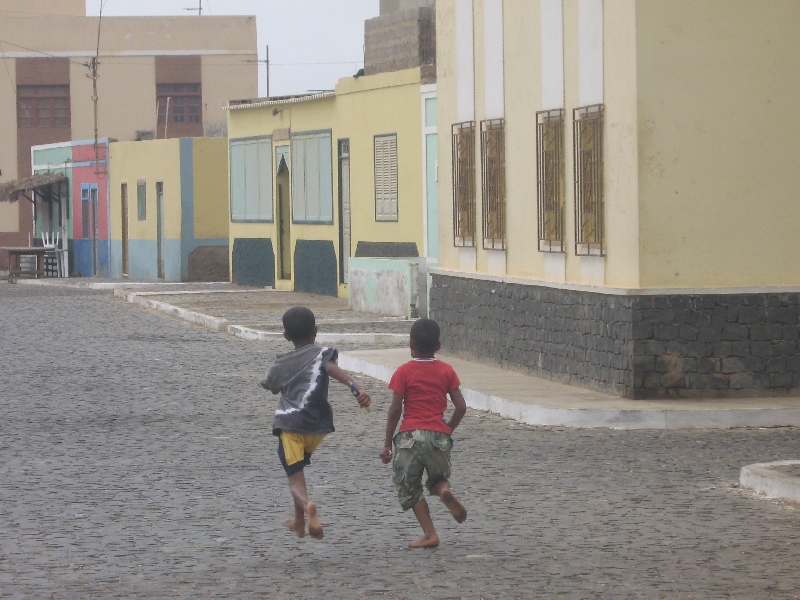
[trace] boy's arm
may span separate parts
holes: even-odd
[[[392,442],[396,428],[402,415],[403,401],[403,396],[397,392],[393,392],[392,402],[387,415],[386,434],[384,447],[380,453],[382,461],[387,464],[391,461],[392,451]]]
[[[454,405],[455,409],[447,425],[451,430],[455,430],[463,418],[466,412],[466,403],[462,393],[460,387],[449,392],[450,398]]]
[[[334,361],[328,361],[325,365],[325,369],[328,375],[350,388],[355,387],[359,392],[356,399],[360,407],[365,408],[371,405],[371,397],[357,385],[353,381],[349,374],[338,366]]]
[[[267,374],[266,378],[262,379],[259,383],[261,387],[268,390],[274,394],[278,394],[281,390],[282,386],[278,384],[274,375],[273,370],[271,367]]]

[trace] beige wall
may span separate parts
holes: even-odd
[[[48,15],[71,16],[85,16],[86,12],[86,0],[0,0],[0,17],[5,18],[28,15]]]
[[[156,130],[156,118],[154,70],[154,57],[139,56],[141,57],[120,57],[101,65],[98,83],[98,123],[100,136],[123,141],[132,140],[137,130]],[[71,63],[70,70],[72,125],[72,134],[74,139],[94,139],[94,123],[92,95],[92,80],[86,77],[88,70],[80,64]],[[136,81],[137,85],[131,85],[130,81]]]
[[[17,142],[16,113],[16,72],[13,60],[0,59],[0,106],[13,107],[13,112],[6,112],[6,117],[0,120],[0,146],[0,182],[13,180],[17,178],[17,158],[16,154]],[[20,202],[9,203],[0,202],[0,232],[16,232],[19,228],[19,218]],[[7,46],[0,44],[0,51]]]
[[[639,242],[639,203],[638,184],[639,168],[637,147],[638,131],[636,62],[636,0],[604,1],[604,88],[605,122],[604,134],[605,176],[604,186],[605,202],[606,246],[605,283],[610,286],[630,288],[640,287]]]
[[[800,167],[800,111],[796,108],[800,93],[800,39],[796,26],[800,21],[800,4],[795,0],[773,0],[766,4],[744,0],[637,0],[639,107],[640,188],[642,285],[647,286],[676,286],[797,285],[800,281]]]
[[[532,234],[532,227],[537,221],[536,191],[535,185],[536,147],[531,141],[536,139],[536,111],[541,109],[542,86],[540,73],[541,69],[540,49],[541,45],[539,1],[524,2],[507,3],[504,8],[505,52],[506,61],[505,68],[506,145],[507,198],[517,200],[508,204],[507,228],[509,240],[514,240],[507,250],[507,270],[509,275],[542,277],[544,270],[543,263],[544,255],[538,252],[537,236]]]
[[[439,133],[438,138],[439,170],[438,190],[439,204],[439,265],[444,268],[459,269],[459,249],[453,246],[453,210],[451,124],[458,122],[456,101],[457,89],[455,44],[456,46],[456,10],[455,0],[440,0],[436,5],[437,49],[437,69],[438,121]]]

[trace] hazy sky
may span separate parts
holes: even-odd
[[[285,95],[321,89],[332,89],[338,79],[352,75],[363,66],[363,43],[364,21],[379,14],[379,0],[202,0],[203,15],[255,15],[257,19],[259,58],[263,61],[266,48],[269,44],[271,65],[270,84],[270,95]],[[185,8],[197,8],[199,0],[105,0],[103,15],[190,15],[198,13]],[[98,15],[101,0],[87,0],[87,15]],[[264,96],[266,67],[261,63],[259,71],[259,95]]]

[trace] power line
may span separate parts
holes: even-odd
[[[59,57],[53,54],[44,51],[38,50],[17,44],[6,40],[0,39],[0,42],[18,48],[39,54],[49,57],[56,58],[65,58],[63,57]],[[83,66],[86,64],[66,57],[69,61],[75,64]]]

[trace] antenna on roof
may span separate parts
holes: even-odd
[[[184,8],[184,10],[191,11],[196,11],[198,12],[198,16],[202,16],[202,9],[203,11],[202,4],[202,0],[199,0],[199,4],[198,8]]]

